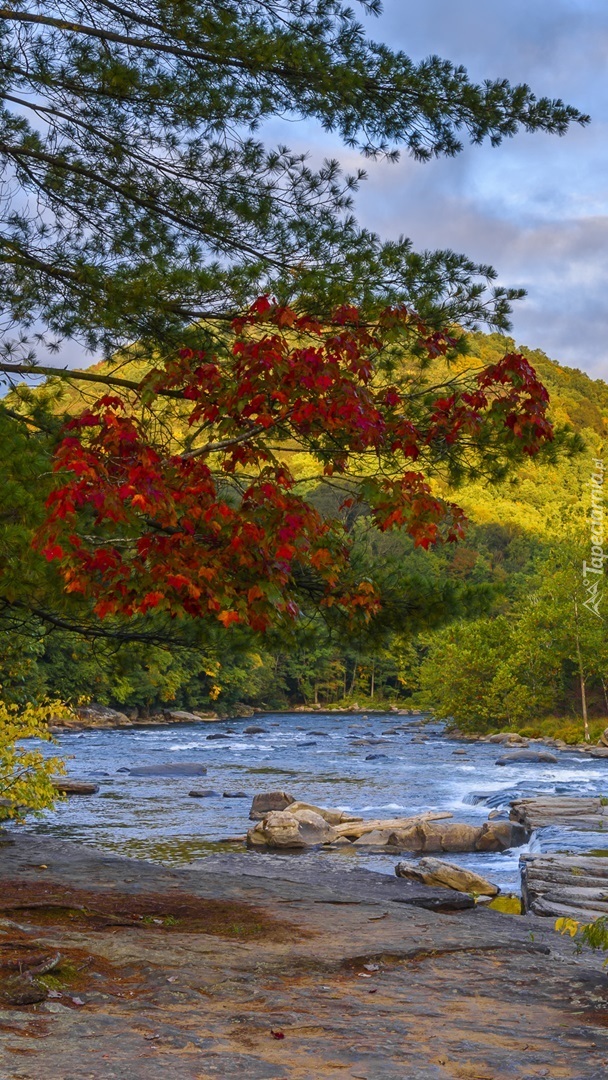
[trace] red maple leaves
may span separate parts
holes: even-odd
[[[411,462],[445,453],[488,432],[505,445],[518,444],[531,455],[553,434],[546,416],[548,395],[525,357],[512,354],[478,374],[475,383],[413,410],[406,390],[380,378],[380,357],[399,328],[414,332],[419,347],[432,357],[444,354],[452,342],[446,334],[432,334],[403,308],[386,310],[373,328],[363,325],[355,307],[340,308],[328,328],[262,296],[233,326],[229,359],[187,349],[143,378],[136,403],[109,394],[68,423],[54,460],[59,482],[48,501],[48,520],[37,541],[47,559],[59,561],[67,590],[93,597],[97,615],[144,613],[155,608],[197,617],[212,615],[225,626],[240,622],[262,631],[277,619],[298,617],[302,587],[313,592],[317,603],[368,617],[378,609],[378,595],[370,581],[356,582],[349,573],[349,543],[342,519],[325,520],[298,490],[281,447],[301,448],[320,462],[326,476],[346,474],[351,462],[377,461],[377,468],[360,464],[363,476],[343,507],[364,499],[379,529],[405,528],[419,547],[461,538],[466,520],[460,508],[435,496],[422,471],[411,471]],[[189,404],[180,421],[199,436],[187,452],[168,451],[154,438],[141,406],[148,410],[163,394]]]

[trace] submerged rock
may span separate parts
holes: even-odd
[[[395,873],[399,877],[431,886],[448,888],[460,892],[473,893],[494,898],[499,892],[499,887],[473,872],[442,860],[431,858],[423,858],[417,862],[411,861],[400,861],[395,868]]]
[[[204,789],[202,790],[193,790],[188,793],[189,796],[195,798],[203,798],[220,797],[220,792],[212,789]]]
[[[175,777],[204,776],[207,772],[206,766],[198,763],[160,763],[152,765],[135,767],[128,770],[129,775],[136,777],[154,776],[161,777]]]
[[[251,735],[261,734],[265,734],[269,733],[267,729],[257,726],[254,725],[244,728],[243,733]]]
[[[517,750],[505,754],[495,762],[496,765],[503,766],[520,763],[537,763],[558,764],[558,758],[553,754],[547,751]]]

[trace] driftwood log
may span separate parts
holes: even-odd
[[[590,922],[598,918],[608,916],[608,858],[580,855],[544,855],[526,854],[521,857],[522,897],[524,911],[553,918],[566,917],[582,922]]]

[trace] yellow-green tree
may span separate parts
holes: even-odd
[[[31,739],[52,741],[48,728],[48,718],[51,713],[57,714],[63,707],[54,703],[43,707],[29,705],[20,711],[16,705],[5,705],[0,700],[0,820],[23,821],[28,812],[39,813],[53,806],[58,796],[52,778],[65,771],[61,758],[45,756],[41,750],[29,743]]]

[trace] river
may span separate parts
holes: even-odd
[[[253,719],[132,729],[96,730],[61,734],[53,751],[66,757],[69,777],[93,780],[101,786],[96,796],[70,798],[27,828],[126,855],[175,865],[197,861],[217,852],[243,849],[222,840],[246,832],[251,798],[258,792],[281,789],[306,802],[347,810],[367,818],[404,816],[423,811],[450,811],[456,820],[480,825],[493,808],[506,811],[510,798],[540,794],[583,795],[608,794],[608,760],[593,759],[573,750],[559,753],[558,764],[495,765],[503,750],[494,744],[455,742],[444,735],[441,725],[424,723],[421,717],[371,714],[368,719],[354,714],[259,714]],[[518,856],[524,851],[594,850],[603,847],[596,833],[570,833],[564,829],[551,829],[532,836],[529,845],[506,853],[449,855],[449,859],[487,876],[507,892],[519,890]],[[322,852],[262,856],[252,851],[250,858],[327,859],[338,866],[357,858],[358,865],[393,874],[396,855]],[[207,776],[192,778],[131,777],[124,769],[162,762],[201,763],[207,767]],[[189,797],[192,789],[211,789],[219,794],[203,799]],[[244,729],[254,724],[265,729],[264,734],[245,734]],[[224,792],[244,792],[248,798],[226,798]]]

